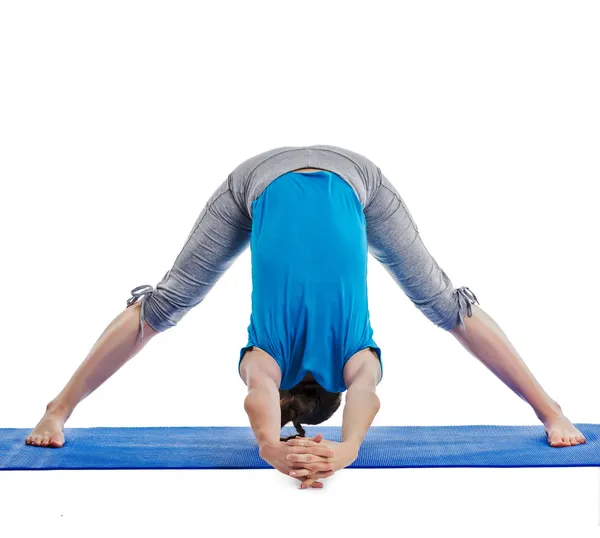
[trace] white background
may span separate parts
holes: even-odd
[[[0,13],[0,225],[2,244],[0,427],[32,428],[107,325],[124,308],[132,287],[156,283],[172,265],[205,202],[236,165],[253,155],[283,145],[335,144],[358,152],[374,161],[399,190],[417,223],[426,246],[457,287],[468,286],[507,335],[540,382],[574,423],[600,423],[597,337],[600,257],[597,191],[600,138],[600,8],[596,2],[342,2],[338,1],[258,2],[2,2]],[[324,481],[323,490],[298,491],[299,482],[272,470],[240,471],[0,472],[0,502],[21,530],[65,535],[93,522],[92,530],[115,528],[138,533],[207,531],[215,523],[220,529],[273,536],[282,532],[351,533],[362,531],[395,534],[413,524],[598,524],[600,485],[597,468],[447,469],[345,470]],[[66,427],[117,426],[250,426],[242,405],[247,388],[236,372],[240,348],[246,344],[251,292],[250,251],[245,251],[198,307],[153,342],[77,408]],[[532,409],[446,333],[421,315],[377,261],[370,256],[368,282],[372,327],[384,361],[384,377],[377,390],[383,406],[372,425],[540,424]],[[341,426],[341,408],[324,426]]]

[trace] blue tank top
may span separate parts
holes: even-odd
[[[367,347],[373,348],[381,359],[381,352],[374,341],[368,309],[367,286],[367,266],[368,248],[365,218],[361,203],[351,186],[335,173],[327,171],[313,172],[289,172],[275,179],[252,204],[253,216],[250,244],[252,271],[252,311],[248,328],[248,344],[240,351],[240,364],[246,349],[255,345],[270,354],[279,364],[282,374],[280,389],[292,389],[309,371],[322,387],[331,392],[342,392],[347,389],[343,376],[344,365],[352,355]]]

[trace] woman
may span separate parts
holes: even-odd
[[[241,349],[238,371],[249,390],[244,405],[264,459],[274,467],[302,481],[304,487],[322,487],[318,480],[352,463],[380,404],[375,390],[382,377],[381,351],[374,341],[369,318],[366,281],[367,251],[380,261],[418,309],[435,324],[451,334],[532,407],[545,428],[550,446],[563,447],[586,442],[584,437],[563,414],[559,405],[543,390],[495,322],[478,305],[475,295],[466,287],[456,289],[425,247],[413,218],[396,189],[374,163],[356,152],[330,145],[280,147],[254,156],[237,166],[206,203],[173,266],[156,286],[135,287],[125,309],[112,321],[63,390],[46,406],[46,413],[25,441],[29,445],[56,447],[64,445],[63,426],[77,404],[97,388],[157,334],[175,325],[189,310],[201,302],[222,275],[250,243],[253,281],[252,306],[247,345]],[[346,392],[341,443],[323,440],[320,434],[312,439],[280,439],[280,428],[291,420],[302,437],[302,424],[320,424],[339,408],[342,392]]]

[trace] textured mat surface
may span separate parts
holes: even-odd
[[[24,441],[31,429],[0,428],[0,470],[107,469],[245,469],[272,468],[259,457],[257,443],[250,427],[97,427],[93,428],[65,428],[66,444],[61,448],[45,448],[26,445]],[[561,448],[550,447],[542,425],[526,426],[472,425],[458,426],[385,426],[371,427],[361,447],[358,459],[349,468],[450,467],[529,467],[600,466],[600,424],[577,423],[577,427],[587,439],[587,444]],[[321,427],[305,427],[307,438],[322,432],[324,438],[340,442],[340,426]],[[282,436],[292,435],[296,431],[291,427],[282,428]]]

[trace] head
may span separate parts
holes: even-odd
[[[330,418],[341,405],[341,392],[331,393],[318,384],[310,372],[309,372],[301,382],[289,390],[280,390],[281,420],[281,428],[291,421],[299,434],[279,439],[285,441],[300,436],[305,437],[305,432],[300,423],[314,425],[319,424]]]

